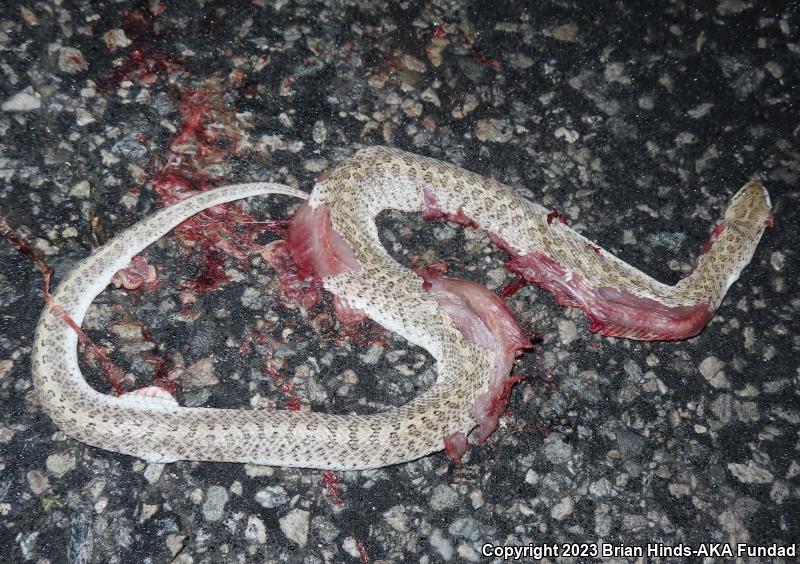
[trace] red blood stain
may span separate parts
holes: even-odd
[[[140,48],[132,51],[125,56],[121,65],[115,68],[101,83],[106,89],[117,89],[123,81],[127,81],[145,86],[154,84],[159,79],[168,81],[177,74],[186,72],[180,58],[153,52],[146,48]]]
[[[266,340],[266,334],[262,331],[258,331],[253,328],[248,326],[245,330],[239,349],[240,355],[242,357],[249,355],[252,350],[254,343],[263,344]]]
[[[414,272],[421,276],[425,282],[428,282],[428,278],[436,278],[440,277],[448,272],[448,265],[442,261],[438,261],[429,265],[413,268]]]
[[[555,300],[565,307],[580,307],[591,321],[590,330],[604,335],[645,340],[672,340],[683,339],[696,335],[714,315],[706,304],[698,304],[694,306],[669,307],[649,298],[640,298],[613,288],[589,288],[582,280],[581,276],[575,273],[568,277],[565,270],[552,259],[540,253],[532,253],[522,256],[514,253],[511,260],[507,262],[507,268],[552,293]]]
[[[341,481],[333,471],[327,470],[323,472],[321,481],[326,491],[326,493],[333,504],[339,506],[345,502],[340,498],[341,490]]]
[[[165,378],[154,378],[151,385],[157,386],[161,388],[170,393],[173,397],[177,397],[177,385],[175,381],[171,379]]]
[[[502,70],[502,64],[497,60],[492,58],[485,55],[481,50],[475,49],[473,52],[473,58],[483,65],[491,68],[495,71],[498,72]]]
[[[502,288],[499,293],[500,298],[506,301],[510,299],[516,292],[528,285],[527,282],[523,276],[517,275],[513,281]]]
[[[268,363],[262,367],[263,372],[271,376],[274,382],[281,392],[286,398],[284,406],[286,410],[297,411],[302,407],[303,399],[296,393],[296,389],[292,383],[287,381],[285,377],[276,367]]]
[[[493,393],[484,413],[487,418],[499,419],[500,415],[504,412],[509,400],[510,393],[514,385],[525,378],[524,374],[506,377]],[[489,435],[482,432],[478,439],[480,443],[485,442]]]
[[[298,397],[292,397],[287,400],[285,404],[285,408],[290,411],[299,411],[302,406],[302,399]]]
[[[709,238],[701,249],[699,254],[702,255],[706,254],[712,247],[715,241],[720,237],[723,232],[725,228],[725,224],[718,224],[711,232]]]
[[[260,254],[264,259],[275,271],[280,286],[287,299],[302,306],[307,309],[311,309],[318,303],[322,289],[322,283],[320,278],[312,275],[308,270],[299,266],[295,260],[287,242],[282,240],[273,242],[261,249]]]
[[[356,549],[359,554],[359,560],[361,564],[367,564],[369,561],[369,557],[368,552],[366,548],[360,541],[356,541]]]
[[[200,293],[215,291],[231,281],[231,277],[225,273],[226,255],[220,251],[212,250],[208,250],[203,253],[202,258],[203,262],[202,269],[202,273],[198,276],[183,283],[180,287],[185,288]]]
[[[443,23],[434,25],[433,34],[432,34],[434,38],[441,39],[447,36],[447,31],[448,23]]]
[[[54,314],[64,321],[76,334],[80,342],[84,347],[89,355],[97,362],[106,378],[112,386],[114,395],[119,395],[125,391],[121,388],[125,378],[125,372],[115,365],[107,355],[105,350],[94,343],[89,337],[67,313],[53,298],[50,289],[53,268],[43,259],[12,229],[4,218],[0,216],[0,235],[14,245],[20,253],[29,258],[43,274],[43,291],[45,303],[53,310]]]
[[[435,196],[426,189],[423,188],[425,208],[421,217],[425,220],[436,220],[449,221],[463,226],[476,228],[480,226],[465,214],[461,208],[457,209],[455,214],[444,212],[440,206]]]
[[[170,144],[168,161],[153,173],[152,185],[158,202],[165,207],[194,193],[212,188],[219,183],[208,168],[236,153],[241,137],[234,111],[225,103],[225,92],[216,89],[196,88],[184,92],[179,105],[182,122],[182,129]],[[262,247],[257,238],[264,229],[283,234],[288,226],[282,221],[259,222],[233,203],[206,209],[175,228],[174,235],[186,248],[195,249],[194,260],[199,262],[201,276],[185,283],[184,287],[199,292],[214,291],[231,280],[225,273],[225,264],[228,258],[234,258],[242,268],[249,268],[248,260],[251,254]]]
[[[556,209],[554,209],[548,213],[546,217],[547,224],[550,225],[555,218],[560,222],[564,224],[569,223],[565,215]]]
[[[389,348],[389,343],[387,339],[385,330],[380,326],[368,319],[357,323],[343,323],[340,332],[341,336],[349,341],[355,346],[359,348],[364,349],[374,344],[378,344],[384,348]]]

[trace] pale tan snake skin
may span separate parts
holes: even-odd
[[[89,445],[154,461],[199,460],[332,469],[366,469],[409,461],[444,448],[444,438],[460,432],[466,435],[476,424],[469,410],[475,400],[487,388],[494,361],[493,353],[465,340],[448,316],[423,287],[418,276],[394,261],[380,244],[374,218],[384,209],[422,211],[426,194],[435,198],[442,210],[455,215],[459,210],[523,255],[536,252],[546,254],[590,288],[609,287],[674,308],[704,303],[714,312],[728,288],[751,258],[771,212],[768,195],[758,182],[750,182],[735,195],[723,221],[725,228],[710,250],[701,256],[693,273],[673,287],[660,283],[595,246],[563,224],[548,218],[548,209],[526,202],[504,185],[442,162],[393,149],[375,147],[360,151],[316,186],[309,199],[312,207],[329,203],[333,227],[352,248],[361,267],[360,271],[326,277],[324,287],[384,326],[427,350],[437,363],[437,380],[430,389],[402,407],[370,415],[337,415],[283,411],[192,408],[127,396],[119,398],[97,392],[86,383],[78,366],[77,335],[47,306],[37,326],[32,355],[33,378],[41,406],[63,432]],[[79,325],[93,299],[107,286],[115,272],[126,267],[134,256],[184,220],[207,207],[254,195],[281,194],[305,199],[305,193],[277,184],[257,183],[222,187],[187,198],[126,229],[76,266],[56,290],[53,297]]]

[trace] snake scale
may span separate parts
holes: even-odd
[[[679,339],[699,332],[717,308],[727,290],[750,260],[771,215],[769,195],[757,180],[748,183],[734,195],[722,221],[688,276],[673,286],[662,284],[588,241],[543,207],[530,203],[500,183],[440,161],[390,148],[372,147],[359,151],[316,185],[306,204],[313,210],[325,209],[331,229],[350,249],[347,268],[322,276],[324,287],[345,304],[427,350],[436,361],[437,379],[429,389],[402,407],[367,415],[344,415],[275,410],[192,408],[179,406],[175,400],[125,395],[115,398],[89,387],[79,369],[76,333],[46,305],[38,323],[32,351],[33,378],[41,407],[64,433],[86,444],[156,462],[183,460],[219,461],[330,469],[367,469],[409,461],[443,449],[447,437],[466,437],[477,424],[472,407],[489,388],[501,355],[466,337],[418,275],[395,262],[381,245],[374,217],[384,210],[421,211],[447,218],[461,218],[484,230],[513,257],[508,266],[554,293],[561,303],[582,308],[592,320],[592,329],[605,334],[644,339]],[[184,220],[206,208],[242,198],[269,194],[307,198],[305,193],[279,184],[255,183],[221,187],[197,194],[162,210],[123,231],[74,267],[52,296],[79,325],[91,303],[118,270],[127,267],[133,257]]]

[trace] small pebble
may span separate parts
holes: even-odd
[[[513,137],[513,130],[509,122],[504,119],[493,119],[484,119],[478,120],[475,131],[475,135],[480,141],[485,142],[508,143]]]
[[[26,477],[31,491],[37,496],[42,494],[50,488],[50,484],[48,478],[41,472],[37,470],[32,470],[27,472]]]
[[[76,460],[73,454],[67,453],[57,453],[47,457],[46,466],[49,472],[57,477],[61,477],[76,467]]]
[[[578,29],[577,25],[574,23],[569,23],[554,28],[550,30],[550,34],[554,39],[565,42],[574,42]]]
[[[261,544],[265,544],[267,540],[266,528],[264,522],[258,516],[249,516],[245,530],[245,540],[251,543]]]
[[[576,324],[570,320],[559,320],[558,325],[559,337],[562,345],[567,346],[574,341],[577,335],[577,331]]]
[[[61,71],[70,74],[76,74],[88,70],[88,63],[80,50],[70,47],[62,47],[59,51],[58,62],[58,66]]]
[[[753,461],[749,461],[745,464],[735,463],[729,463],[727,466],[731,473],[740,481],[744,483],[766,484],[773,482],[773,475],[768,471],[756,465]]]
[[[4,101],[0,107],[5,112],[27,112],[41,108],[41,98],[30,86],[11,96]]]
[[[453,546],[449,539],[445,538],[441,530],[435,527],[428,538],[428,541],[433,548],[439,553],[443,560],[448,561],[452,559],[454,551]]]
[[[202,507],[203,514],[206,520],[214,522],[221,520],[224,515],[225,505],[229,498],[228,492],[223,486],[213,485],[208,488],[206,495],[206,499]]]
[[[569,497],[564,497],[552,508],[550,513],[553,518],[557,520],[562,520],[572,514],[574,510],[574,504],[573,500]]]
[[[444,484],[439,484],[434,488],[429,502],[432,508],[437,511],[455,507],[460,503],[459,494],[448,485]]]
[[[699,371],[709,384],[715,388],[728,388],[731,386],[722,370],[722,368],[726,365],[715,356],[712,355],[705,358],[699,365]]]
[[[265,508],[272,509],[288,503],[289,497],[284,488],[280,486],[268,486],[256,492],[255,499],[258,504]]]
[[[279,519],[279,525],[281,530],[287,538],[299,546],[304,548],[308,539],[308,535],[310,512],[299,509],[293,509],[284,516]]]

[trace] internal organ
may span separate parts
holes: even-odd
[[[563,306],[581,308],[590,320],[590,331],[606,335],[641,340],[681,340],[697,335],[713,317],[714,312],[706,303],[684,306],[670,307],[650,298],[640,297],[619,289],[603,286],[591,288],[579,273],[569,272],[550,257],[542,253],[533,252],[523,255],[493,233],[489,233],[491,239],[496,246],[509,254],[512,258],[505,264],[509,270],[523,277],[525,281],[534,283],[553,294],[555,300]],[[479,224],[459,209],[454,213],[444,212],[434,196],[426,191],[423,218],[449,221],[466,226],[480,228]],[[723,230],[720,225],[712,233],[701,254],[708,252]],[[564,223],[564,217],[554,212],[547,216],[548,225],[556,220]],[[598,254],[605,252],[591,244],[591,250]]]
[[[629,293],[610,287],[589,288],[578,273],[569,275],[554,261],[538,252],[521,256],[512,254],[512,258],[507,264],[508,269],[523,276],[526,281],[535,283],[551,293],[559,304],[569,307],[580,307],[591,321],[589,329],[604,335],[643,340],[675,340],[684,339],[698,334],[713,317],[713,313],[705,303],[692,306],[668,307],[654,300],[635,296]]]
[[[511,387],[519,379],[509,377],[514,360],[520,350],[531,346],[529,339],[512,316],[503,300],[485,287],[475,282],[443,275],[443,266],[437,265],[416,270],[422,278],[421,285],[434,297],[466,339],[493,352],[495,360],[493,375],[487,389],[476,399],[471,412],[480,427],[479,440],[483,441],[496,429],[498,420],[505,409]],[[331,227],[328,205],[324,204],[314,208],[305,202],[298,210],[289,229],[288,242],[299,270],[320,278],[358,269],[358,264],[351,249]],[[364,317],[363,313],[348,306],[336,298],[333,304],[342,323],[360,322]],[[463,451],[461,447],[452,447],[453,454],[457,459]],[[457,442],[458,437],[450,437],[447,444]]]

